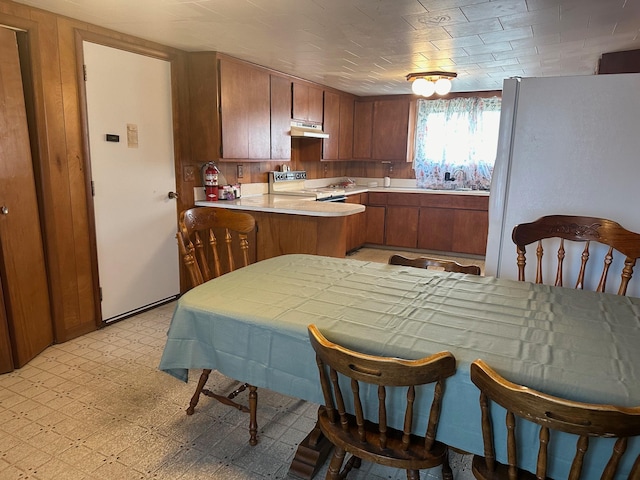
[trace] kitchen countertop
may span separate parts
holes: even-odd
[[[222,200],[213,202],[203,201],[195,201],[196,206],[233,209],[273,213],[302,215],[324,217],[334,217],[347,216],[359,213],[365,211],[365,205],[334,202],[320,202],[311,197],[300,197],[288,195],[278,195],[266,194],[264,195],[248,196],[233,200]]]

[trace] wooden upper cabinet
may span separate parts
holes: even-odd
[[[400,99],[395,99],[375,101],[373,107],[372,150],[372,158],[376,160],[403,161],[407,161],[407,151],[410,103],[409,99],[402,98]]]
[[[222,57],[219,64],[220,72],[220,99],[221,133],[222,140],[221,157],[225,159],[271,159],[271,139],[270,110],[271,106],[270,91],[270,77],[269,73],[244,63]]]
[[[364,101],[362,102],[355,102],[354,109],[354,120],[353,159],[372,159],[373,109],[374,101]]]
[[[329,139],[323,139],[323,160],[351,160],[353,156],[354,112],[355,97],[347,94],[341,94],[325,91],[324,98],[324,119],[323,128],[325,132],[329,134]]]
[[[354,108],[354,123],[353,158],[380,161],[387,161],[402,162],[407,161],[407,149],[409,130],[409,120],[411,100],[405,96],[397,99],[392,98],[381,100],[365,100],[356,102]]]
[[[294,82],[292,92],[293,104],[292,115],[293,119],[318,123],[323,123],[323,89],[304,84]]]
[[[271,85],[271,158],[275,160],[290,160],[291,156],[291,140],[290,131],[292,102],[291,89],[292,81],[284,77],[274,75],[270,75]]]
[[[217,56],[215,52],[196,52],[188,55],[189,117],[189,128],[186,133],[193,163],[203,163],[209,161],[217,161],[220,156],[219,87],[218,83],[219,77]]]
[[[340,95],[339,108],[339,134],[338,157],[339,160],[351,160],[353,156],[354,119],[354,112],[355,98],[349,95]]]
[[[323,140],[322,160],[337,160],[339,151],[339,137],[340,115],[340,97],[338,94],[326,91],[324,95],[324,118],[323,129],[325,133],[329,134],[329,138]]]

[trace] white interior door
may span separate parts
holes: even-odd
[[[94,185],[94,199],[99,277],[102,296],[102,320],[107,321],[115,320],[175,297],[179,292],[179,268],[176,241],[176,201],[169,198],[168,193],[175,190],[175,179],[171,90],[171,67],[169,62],[84,41],[83,48],[87,75],[86,87],[92,178]]]

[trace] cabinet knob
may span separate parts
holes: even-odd
[[[9,211],[8,207],[3,205],[4,206],[0,207],[0,212],[2,215],[6,215],[10,212]]]

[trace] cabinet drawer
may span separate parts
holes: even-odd
[[[419,193],[387,193],[387,205],[408,206],[421,206],[421,198],[423,195]]]
[[[375,192],[368,192],[368,204],[373,205],[386,205],[387,203],[387,193]]]
[[[455,209],[482,210],[488,210],[489,196],[460,195],[454,194],[425,194],[419,195],[420,199],[420,205],[424,207],[429,207]]]

